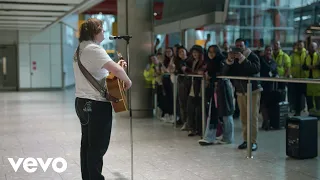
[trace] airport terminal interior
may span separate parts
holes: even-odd
[[[79,44],[80,28],[91,18],[102,20],[104,40],[99,44],[115,62],[119,62],[120,52],[129,67],[125,69],[133,85],[124,95],[127,105],[126,111],[118,112],[114,105],[110,143],[103,159],[102,174],[106,180],[271,180],[320,180],[319,150],[320,146],[320,0],[52,0],[2,0],[0,5],[0,180],[103,180],[83,178],[80,152],[82,132],[80,121],[76,111],[78,105],[75,101],[76,84],[75,75],[75,52]],[[259,69],[248,75],[244,73],[253,62],[258,62]],[[240,54],[239,59],[244,58],[242,62],[231,61],[232,54]],[[210,65],[221,57],[221,69]],[[251,50],[251,56],[246,56],[243,47]],[[233,73],[225,74],[226,67],[233,68]],[[203,62],[203,66],[193,66],[195,62]],[[67,163],[65,169],[61,159]]]

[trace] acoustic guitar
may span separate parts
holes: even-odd
[[[114,74],[110,73],[108,77],[106,79],[106,89],[110,95],[120,100],[118,101],[120,102],[111,102],[114,110],[117,113],[121,112],[128,111],[128,107],[126,95],[124,88],[124,82],[116,77]],[[121,53],[117,52],[117,54],[119,58],[119,60],[123,60],[124,59]],[[122,66],[123,68],[123,65]]]

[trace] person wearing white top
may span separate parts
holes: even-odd
[[[81,61],[81,63],[98,82],[103,83],[110,72],[120,79],[124,81],[126,91],[131,87],[132,83],[124,70],[120,65],[122,62],[126,66],[125,61],[120,61],[116,64],[99,44],[104,40],[103,29],[103,25],[102,21],[94,18],[90,18],[81,25],[79,41],[79,60],[77,52],[75,53],[73,66],[75,79],[75,106],[76,112],[81,124],[81,130],[82,134],[80,155],[81,159],[81,172],[83,180],[105,180],[104,176],[102,175],[103,157],[107,150],[109,145],[112,126],[112,106],[110,102],[101,95],[99,91],[95,89],[82,73],[78,65],[78,61]]]

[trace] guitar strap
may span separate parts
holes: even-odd
[[[76,52],[77,56],[77,63],[79,67],[79,68],[88,81],[100,92],[101,96],[105,98],[109,101],[115,102],[119,102],[119,99],[116,98],[110,95],[106,90],[88,71],[82,64],[80,60],[80,47],[79,45]]]

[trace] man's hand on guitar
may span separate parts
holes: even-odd
[[[121,67],[126,68],[127,66],[127,62],[124,60],[122,59],[118,61],[118,63]]]
[[[124,83],[124,89],[127,90],[132,86],[132,81],[130,80],[125,82]]]

